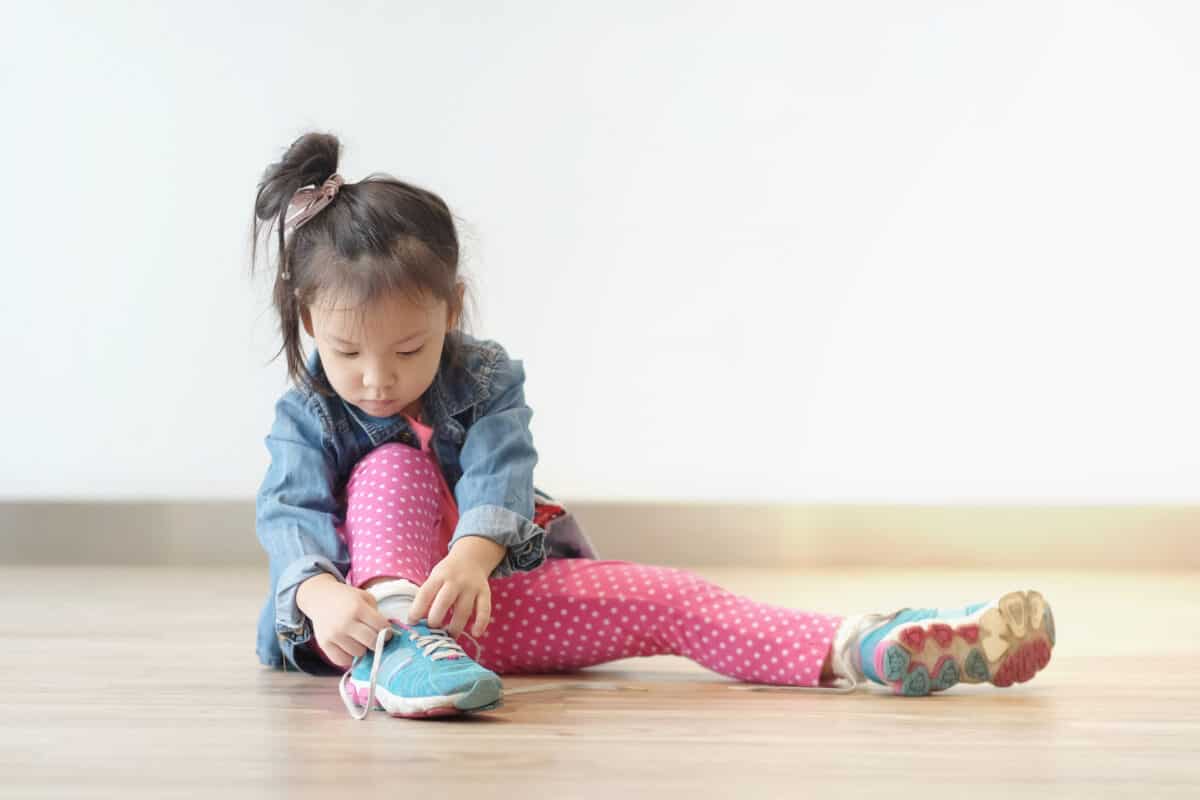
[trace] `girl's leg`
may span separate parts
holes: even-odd
[[[426,580],[433,566],[445,555],[448,538],[439,505],[439,467],[430,452],[399,443],[389,443],[376,448],[356,464],[346,485],[347,507],[345,524],[336,530],[347,544],[351,564],[346,583],[359,589],[389,578],[403,578],[419,586]],[[310,647],[331,667],[340,669],[312,638]]]
[[[490,580],[493,613],[488,629],[478,640],[482,649],[476,661],[499,674],[568,671],[627,657],[669,654],[684,656],[718,673],[744,681],[799,686],[817,686],[841,616],[806,612],[738,596],[686,570],[614,560],[551,559],[535,570]]]
[[[351,567],[348,577],[349,585],[361,587],[381,578],[402,578],[419,585],[423,584],[433,567],[446,553],[439,500],[439,468],[431,453],[398,443],[379,446],[357,463],[347,483],[347,518],[339,533],[346,542],[350,553]]]
[[[739,597],[687,571],[623,561],[582,559],[550,559],[534,571],[490,580],[493,619],[480,639],[480,664],[499,673],[567,671],[631,656],[670,654],[685,656],[721,674],[752,682],[816,686],[841,617],[799,611]],[[448,537],[439,512],[439,468],[430,453],[395,442],[375,449],[356,465],[347,484],[347,519],[340,531],[352,556],[348,583],[361,587],[383,578],[404,578],[419,586],[446,553]],[[459,636],[468,653],[475,653],[465,636]]]
[[[947,689],[961,681],[1005,687],[1029,680],[1048,665],[1055,642],[1055,626],[1050,606],[1038,591],[1012,591],[992,600],[957,608],[904,608],[890,614],[860,615],[849,620],[837,615],[805,612],[739,597],[685,570],[617,561],[555,558],[533,571],[492,580],[492,621],[479,643],[484,647],[475,659],[499,674],[566,671],[627,657],[667,654],[682,655],[722,675],[754,683],[813,686],[833,676],[833,649],[840,653],[839,676],[860,684],[870,681],[890,688],[899,695],[922,696]]]

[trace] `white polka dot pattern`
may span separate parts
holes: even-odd
[[[491,579],[492,619],[479,644],[483,647],[478,663],[501,674],[569,671],[621,658],[669,654],[684,656],[722,675],[756,683],[815,686],[841,617],[775,606],[733,594],[686,570],[623,561],[551,558],[533,571]],[[403,577],[420,585],[447,551],[448,531],[441,525],[444,511],[457,516],[457,509],[444,507],[454,499],[438,485],[444,479],[431,452],[394,443],[375,449],[355,467],[347,486],[347,518],[342,533],[351,554],[350,584],[357,586],[379,576]],[[469,654],[475,652],[468,639],[459,638]]]

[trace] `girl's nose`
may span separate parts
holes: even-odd
[[[389,369],[380,365],[373,365],[364,370],[363,375],[363,383],[365,388],[374,389],[386,389],[392,386],[395,382],[395,374]]]

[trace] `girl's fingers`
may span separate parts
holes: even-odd
[[[365,604],[359,608],[356,619],[361,623],[371,630],[374,635],[377,635],[379,631],[385,629],[389,630],[389,634],[387,638],[391,639],[391,622],[386,615],[379,610],[377,604]],[[405,620],[398,620],[402,622]]]
[[[347,627],[346,632],[353,640],[362,645],[367,649],[374,651],[375,646],[378,636],[378,629],[374,629],[369,625],[362,622],[356,622]]]
[[[447,584],[443,584],[433,602],[428,615],[428,623],[430,628],[443,627],[443,623],[450,621],[446,617],[458,594],[458,589]]]
[[[490,622],[490,618],[491,608],[489,591],[481,591],[476,599],[476,605],[475,610],[476,616],[476,620],[472,630],[472,636],[477,637],[482,636]]]
[[[354,657],[347,653],[333,642],[329,641],[320,643],[321,650],[325,653],[327,657],[341,668],[349,668],[353,662]]]
[[[346,662],[343,666],[349,666],[353,659],[362,656],[366,651],[365,647],[354,639],[347,635],[343,634],[336,637],[332,642],[340,653],[348,657]]]
[[[377,602],[373,596],[368,592],[363,589],[363,593],[365,602],[358,612],[357,619],[376,631],[386,628],[390,628],[390,622],[386,615],[379,611]]]
[[[358,620],[376,632],[383,629],[390,629],[391,623],[387,616],[375,609],[369,609],[364,613],[360,613]]]
[[[460,635],[470,617],[473,610],[475,597],[468,592],[463,592],[459,596],[455,605],[453,619],[448,628],[450,634],[454,637]]]
[[[431,578],[425,581],[418,591],[409,612],[407,621],[409,625],[417,623],[422,617],[428,616],[430,604],[436,595],[439,588],[442,584],[439,580]]]

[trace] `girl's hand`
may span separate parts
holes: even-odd
[[[331,660],[343,668],[350,668],[354,659],[373,649],[380,629],[389,631],[384,641],[391,638],[391,625],[386,617],[379,611],[374,596],[367,591],[344,584],[327,573],[307,580],[301,585],[297,595],[297,605],[312,621],[313,635],[320,647]]]
[[[450,622],[445,629],[456,638],[464,629],[473,611],[476,619],[470,635],[477,637],[482,636],[490,622],[491,598],[488,576],[504,555],[505,548],[483,537],[467,536],[457,542],[446,557],[437,564],[419,590],[408,615],[408,623],[413,624],[426,616],[430,628],[443,627],[444,617]],[[448,612],[454,614],[451,620],[448,616]]]

